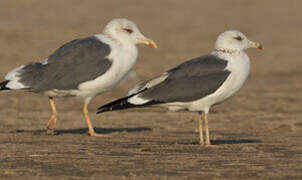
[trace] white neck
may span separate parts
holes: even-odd
[[[113,41],[117,44],[121,46],[128,47],[132,47],[137,45],[130,40],[132,39],[130,39],[126,36],[116,33],[103,33],[104,35],[105,36]]]
[[[218,48],[216,48],[215,51],[225,53],[229,53],[227,54],[233,55],[240,54],[241,51],[242,53],[242,51],[230,49]]]

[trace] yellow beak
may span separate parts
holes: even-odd
[[[145,44],[149,46],[154,48],[158,48],[157,44],[151,39],[149,38],[141,38],[140,41]]]
[[[256,48],[262,50],[264,49],[262,44],[258,42],[249,41],[250,47]]]

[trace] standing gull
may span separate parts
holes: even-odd
[[[253,48],[262,49],[261,44],[248,40],[244,34],[235,30],[226,31],[219,35],[215,45],[215,50],[209,54],[195,58],[183,63],[168,71],[148,81],[142,83],[138,86],[130,91],[130,95],[107,104],[98,109],[98,113],[115,110],[154,105],[165,107],[172,111],[183,110],[194,111],[199,113],[203,112],[203,119],[201,115],[199,122],[200,142],[201,145],[211,146],[208,125],[208,114],[211,107],[216,104],[220,103],[234,95],[243,85],[247,78],[250,72],[250,60],[244,50],[251,47]],[[203,126],[205,126],[205,143],[203,137]]]
[[[96,134],[90,120],[87,107],[92,98],[99,94],[109,90],[128,74],[131,70],[136,61],[138,53],[136,44],[143,43],[155,48],[157,47],[156,43],[142,34],[134,22],[124,18],[118,18],[112,20],[106,25],[102,34],[97,34],[90,37],[78,39],[74,40],[63,45],[42,62],[32,62],[14,69],[5,76],[5,81],[0,84],[0,90],[24,90],[48,95],[52,111],[52,115],[47,124],[47,133],[53,134],[56,121],[57,121],[57,113],[53,97],[72,96],[76,96],[84,101],[83,111],[89,130],[89,135],[94,136],[102,136],[102,134]]]

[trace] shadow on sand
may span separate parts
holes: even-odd
[[[213,145],[217,145],[232,144],[240,144],[255,143],[261,143],[261,140],[255,139],[233,139],[231,140],[211,140],[211,144]],[[182,144],[195,145],[199,145],[199,142],[195,141],[194,142],[190,142],[180,143],[177,144]]]
[[[136,127],[134,128],[94,128],[95,132],[97,133],[104,134],[108,134],[118,132],[129,132],[127,133],[136,132],[150,131],[153,130],[149,127]],[[54,135],[69,134],[87,134],[88,130],[87,128],[79,128],[75,129],[57,130],[55,130]],[[33,133],[31,134],[37,135],[46,134],[46,130],[25,130],[21,129],[19,130],[13,131],[10,133]]]
[[[214,145],[231,144],[238,144],[253,143],[261,143],[261,140],[255,139],[233,139],[231,140],[213,140],[212,143]]]

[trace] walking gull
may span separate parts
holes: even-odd
[[[115,110],[156,105],[167,108],[174,111],[181,110],[195,111],[204,114],[200,119],[199,123],[200,139],[200,144],[209,146],[211,145],[208,126],[208,114],[211,107],[216,104],[220,103],[234,95],[243,85],[247,78],[250,72],[250,60],[244,50],[251,47],[253,48],[262,49],[262,44],[250,41],[243,33],[235,30],[226,31],[219,35],[215,45],[215,50],[209,54],[195,58],[183,63],[168,71],[148,81],[142,83],[138,86],[130,91],[130,95],[102,106],[98,109],[98,113]],[[205,143],[203,136],[203,125],[205,128]],[[204,118],[204,126],[202,121]]]
[[[92,98],[99,94],[109,90],[128,74],[131,70],[136,61],[138,53],[136,44],[143,43],[156,48],[157,46],[153,40],[147,38],[141,33],[136,24],[129,20],[124,18],[118,18],[112,20],[106,25],[102,34],[98,34],[88,37],[74,40],[63,45],[42,62],[32,62],[14,69],[5,76],[5,81],[0,84],[0,90],[22,90],[40,93],[48,95],[52,111],[52,115],[47,125],[47,133],[54,134],[54,129],[57,118],[57,113],[53,97],[68,96],[76,96],[84,101],[83,111],[88,127],[90,136],[102,136],[102,134],[96,134],[90,120],[87,107]]]

